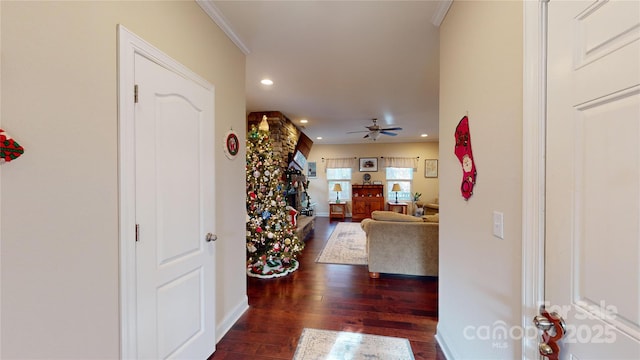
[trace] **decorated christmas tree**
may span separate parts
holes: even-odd
[[[297,270],[299,264],[296,258],[305,245],[300,242],[295,233],[295,229],[286,202],[286,189],[282,181],[283,171],[279,166],[279,162],[272,157],[272,145],[265,119],[259,129],[252,125],[247,140],[247,159],[246,170],[247,196],[246,200],[247,216],[246,232],[247,240],[247,272],[249,276],[267,278],[283,276]]]

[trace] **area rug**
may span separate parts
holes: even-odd
[[[321,263],[344,264],[367,265],[366,244],[366,236],[359,223],[348,223],[342,222],[337,224],[334,230],[315,262]]]
[[[415,359],[408,339],[348,332],[342,332],[304,328],[297,347],[293,360],[372,360],[376,359],[385,360],[413,360]]]

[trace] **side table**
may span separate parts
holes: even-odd
[[[341,219],[345,219],[346,213],[346,202],[342,202],[338,203],[334,202],[329,202],[329,216],[330,220],[333,218]]]
[[[406,203],[400,202],[396,203],[391,201],[387,202],[388,208],[389,211],[398,212],[406,215],[407,213],[407,208],[408,204]]]

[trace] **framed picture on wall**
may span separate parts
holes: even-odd
[[[437,178],[438,176],[438,160],[436,159],[426,159],[425,162],[425,178]]]
[[[378,160],[377,156],[372,158],[359,158],[359,171],[362,172],[377,172],[378,170]]]
[[[316,162],[308,162],[307,165],[308,165],[307,174],[307,178],[311,178],[312,179],[317,178],[317,167]]]

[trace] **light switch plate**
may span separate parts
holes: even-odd
[[[493,213],[493,235],[501,239],[504,239],[504,223],[503,225],[504,218],[503,213],[495,211]]]

